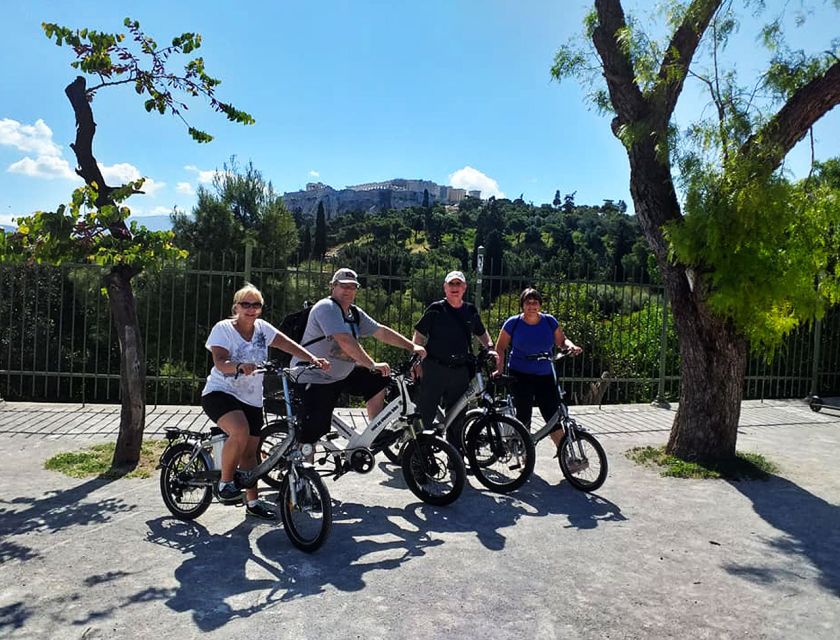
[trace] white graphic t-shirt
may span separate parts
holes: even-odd
[[[268,347],[280,332],[269,323],[258,318],[255,323],[254,333],[250,341],[246,341],[235,328],[231,319],[218,322],[212,329],[205,345],[209,352],[213,346],[225,348],[230,355],[229,359],[234,362],[255,364],[265,361],[268,356]],[[228,393],[244,403],[258,407],[263,406],[263,374],[233,376],[224,374],[213,366],[201,395],[217,391]]]

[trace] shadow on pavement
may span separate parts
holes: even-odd
[[[840,506],[828,502],[783,477],[774,476],[767,481],[755,480],[738,481],[729,483],[752,502],[755,513],[784,535],[764,540],[767,545],[785,554],[803,556],[819,571],[819,583],[834,593],[840,595],[840,518]],[[730,564],[726,570],[747,580],[763,583],[779,582],[803,576],[791,575],[790,571]]]
[[[372,506],[351,502],[334,502],[333,529],[324,547],[313,555],[304,554],[293,547],[279,525],[258,536],[254,550],[249,534],[258,523],[245,521],[223,534],[212,534],[200,524],[182,522],[166,516],[148,521],[148,541],[182,552],[186,557],[173,574],[179,585],[173,589],[149,589],[135,595],[125,606],[139,600],[159,599],[176,612],[192,612],[194,623],[204,632],[221,628],[231,620],[248,617],[281,602],[323,593],[328,584],[341,591],[351,592],[364,589],[366,572],[397,568],[413,558],[425,555],[427,549],[446,544],[437,534],[474,533],[485,548],[498,551],[504,547],[506,539],[502,531],[522,518],[566,514],[569,527],[593,528],[604,522],[625,520],[617,506],[599,497],[580,493],[567,487],[551,486],[535,476],[514,497],[467,489],[455,504],[447,507],[435,507],[419,502],[402,507]]]
[[[115,515],[133,511],[136,507],[116,498],[108,498],[96,501],[84,502],[88,495],[112,481],[103,479],[93,479],[68,490],[50,491],[39,497],[19,497],[8,500],[0,500],[0,567],[11,561],[27,561],[40,557],[39,552],[13,539],[18,536],[24,538],[31,533],[56,533],[73,527],[106,523]],[[0,607],[0,634],[22,627],[33,612],[22,601]]]
[[[82,501],[95,491],[110,483],[110,480],[94,479],[68,490],[50,491],[39,497],[19,497],[9,500],[0,500],[0,565],[11,560],[28,560],[38,556],[36,551],[10,540],[10,536],[20,536],[35,532],[42,533],[55,533],[80,525],[102,524],[107,522],[115,515],[132,511],[137,507],[126,503],[123,499],[110,498],[89,502]]]

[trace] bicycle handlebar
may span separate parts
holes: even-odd
[[[296,378],[297,376],[293,375],[293,372],[303,365],[299,365],[296,367],[283,367],[272,361],[265,361],[258,364],[256,369],[252,372],[255,374],[262,373],[267,373],[281,375],[291,378]],[[299,371],[297,375],[299,375],[306,371],[321,368],[317,365],[311,363],[304,366],[301,371]]]
[[[547,361],[558,362],[567,357],[574,357],[571,349],[565,349],[563,350],[559,350],[555,355],[551,352],[542,352],[525,356],[525,359],[535,361]]]

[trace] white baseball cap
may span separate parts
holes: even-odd
[[[449,283],[454,280],[459,280],[466,284],[466,279],[462,271],[451,271],[445,276],[444,283],[448,284]]]
[[[332,284],[355,284],[356,286],[360,286],[357,273],[353,270],[349,268],[341,268],[335,272],[330,282]]]

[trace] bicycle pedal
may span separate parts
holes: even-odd
[[[511,470],[517,470],[521,468],[521,466],[520,464],[510,465],[509,468]]]

